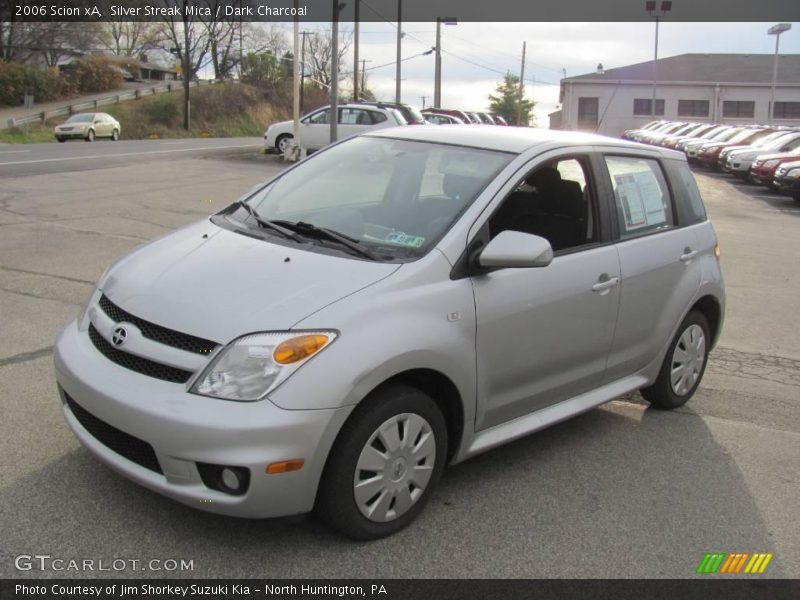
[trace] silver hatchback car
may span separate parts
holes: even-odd
[[[277,517],[314,511],[329,524],[355,539],[377,538],[400,530],[419,514],[445,467],[588,410],[636,389],[656,408],[670,409],[683,405],[697,389],[723,322],[725,298],[717,241],[684,156],[675,152],[587,134],[504,127],[403,127],[348,139],[296,164],[219,213],[141,247],[113,264],[100,280],[82,315],[60,333],[55,349],[55,367],[66,422],[77,437],[100,460],[141,485],[196,508],[241,517]]]

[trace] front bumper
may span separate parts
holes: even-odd
[[[86,131],[71,131],[65,132],[57,131],[53,134],[57,138],[63,138],[67,139],[74,138],[78,138],[82,139],[86,137],[87,133]]]
[[[763,185],[772,185],[774,174],[774,170],[765,171],[758,169],[750,169],[750,178],[752,182]]]
[[[773,181],[777,190],[784,194],[795,195],[800,194],[800,178],[792,178],[784,176],[782,177],[776,176]]]
[[[268,400],[253,402],[235,402],[203,397],[188,393],[185,385],[167,382],[136,373],[109,361],[94,348],[85,331],[79,331],[74,321],[61,332],[54,347],[56,375],[67,424],[85,447],[106,465],[143,486],[190,506],[212,512],[240,517],[267,518],[305,513],[313,509],[318,483],[329,451],[352,406],[327,410],[283,410]],[[159,473],[124,457],[102,443],[80,423],[65,401],[65,394],[94,417],[125,433],[151,445],[163,473]],[[246,467],[250,472],[250,485],[243,495],[234,496],[205,487],[196,463]],[[290,473],[266,474],[265,469],[270,463],[299,458],[306,460],[302,469]]]

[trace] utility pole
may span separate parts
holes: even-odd
[[[397,17],[397,31],[396,54],[396,78],[395,101],[398,105],[401,101],[401,53],[402,31],[402,0],[398,0]]]
[[[353,83],[353,101],[357,102],[359,98],[359,30],[360,30],[359,17],[360,0],[355,0],[354,13],[354,60]]]
[[[518,97],[517,120],[517,125],[522,126],[522,104],[524,97],[524,77],[526,53],[526,42],[523,40],[522,52],[522,56],[520,76]]]
[[[425,109],[426,107],[426,100],[428,97],[429,96],[420,96],[420,98],[422,101],[422,108]]]
[[[337,130],[338,120],[338,58],[338,38],[339,6],[339,0],[333,0],[332,40],[331,73],[330,102],[330,143],[337,141],[338,134]]]
[[[365,62],[372,62],[372,60],[361,59],[362,66],[361,71],[361,90],[362,96],[366,88],[366,75]]]
[[[436,34],[435,57],[435,77],[434,100],[434,108],[441,108],[441,24],[444,23],[447,25],[457,25],[457,18],[453,17],[437,17],[436,22]]]
[[[298,56],[299,50],[299,18],[295,15],[293,26],[293,58],[292,62],[293,80],[293,141],[287,154],[290,154],[292,160],[298,160],[299,150],[301,145],[299,120],[300,116],[300,76]],[[298,6],[298,0],[294,0],[295,10]]]
[[[657,1],[653,0],[649,0],[645,2],[645,10],[649,13],[651,17],[655,18],[655,34],[654,49],[653,72],[651,111],[651,118],[655,121],[656,111],[656,94],[658,78],[657,75],[658,45],[659,27],[660,18],[664,17],[671,9],[672,2],[669,0],[663,0],[658,11],[656,8]]]
[[[300,111],[301,115],[304,114],[304,84],[306,75],[305,72],[305,57],[306,37],[312,33],[308,31],[299,32],[302,37],[301,53],[300,68],[302,69],[301,73],[300,94],[299,92]]]

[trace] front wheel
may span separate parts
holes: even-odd
[[[62,143],[66,142],[66,138],[62,137],[58,137],[56,138],[59,143]]]
[[[280,154],[284,154],[289,147],[294,136],[287,134],[283,134],[277,138],[276,143],[276,148]]]
[[[87,142],[93,142],[95,138],[95,134],[94,130],[89,130],[85,138],[86,143]]]
[[[706,318],[700,311],[691,311],[681,324],[668,350],[657,379],[653,385],[641,390],[642,396],[655,407],[666,410],[674,409],[684,405],[694,394],[703,376],[706,367],[710,343],[709,326]]]
[[[118,141],[120,136],[119,131],[120,130],[115,129],[112,131],[111,140],[114,141]]]
[[[409,524],[419,514],[441,475],[447,455],[447,428],[441,411],[428,395],[415,388],[400,385],[382,388],[356,409],[342,429],[331,451],[320,486],[316,512],[327,524],[354,539],[363,540],[376,539],[395,533]]]

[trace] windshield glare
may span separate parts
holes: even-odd
[[[417,257],[426,253],[443,235],[488,184],[515,156],[508,153],[414,141],[380,138],[360,137],[346,141],[303,162],[251,196],[247,201],[263,219],[303,222],[334,230],[357,240],[366,247],[393,258]]]

